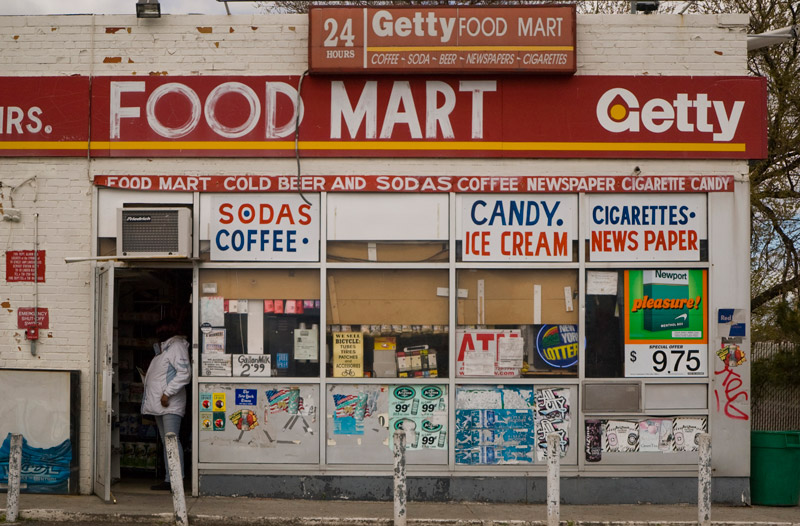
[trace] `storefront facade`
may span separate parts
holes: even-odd
[[[19,378],[36,370],[80,370],[78,433],[74,433],[72,490],[108,497],[113,481],[133,471],[157,473],[158,453],[153,427],[138,414],[142,370],[149,362],[156,323],[167,316],[180,320],[192,344],[194,374],[184,436],[194,493],[310,498],[391,499],[391,432],[399,428],[415,428],[408,454],[411,499],[544,501],[546,434],[562,436],[562,494],[566,502],[690,502],[696,498],[697,434],[712,434],[715,501],[749,502],[749,160],[766,156],[766,87],[762,79],[746,77],[746,16],[588,16],[528,9],[522,13],[553,33],[572,31],[573,43],[556,45],[569,71],[384,71],[356,71],[308,62],[317,28],[347,41],[346,18],[316,27],[306,15],[242,17],[187,16],[145,21],[127,17],[5,17],[0,28],[5,38],[0,178],[7,236],[0,369]],[[403,32],[413,10],[372,12],[378,33]],[[510,10],[471,12],[470,18],[499,21]],[[2,433],[26,429],[24,418]],[[385,54],[368,64],[396,60]],[[21,319],[33,307],[37,319]]]

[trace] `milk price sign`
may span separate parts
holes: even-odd
[[[577,236],[577,195],[519,194],[512,196],[502,196],[497,194],[459,195],[461,213],[459,218],[458,229],[463,261],[572,261],[572,242]]]
[[[211,260],[218,261],[318,261],[320,229],[319,210],[319,194],[306,195],[284,194],[223,194],[211,196],[212,214],[210,226]]]

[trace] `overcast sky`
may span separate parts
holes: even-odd
[[[0,0],[0,15],[31,15],[54,14],[135,14],[135,8],[136,0]],[[226,15],[225,3],[214,0],[159,0],[162,14],[179,14],[194,13]],[[232,14],[252,14],[261,12],[253,2],[236,2],[230,1],[228,5]]]

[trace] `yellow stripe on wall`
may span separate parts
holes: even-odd
[[[605,152],[746,152],[746,143],[653,143],[637,142],[633,143],[619,142],[519,142],[429,141],[425,142],[409,141],[300,141],[299,150],[346,151],[362,150],[367,151],[493,151],[533,152],[548,151],[581,152],[590,151]],[[92,151],[112,150],[117,151],[124,150],[128,151],[223,150],[240,151],[255,150],[290,151],[294,149],[294,141],[100,141],[95,141],[89,145]],[[44,141],[9,141],[0,143],[0,150],[85,150],[88,143],[79,141],[52,142]]]

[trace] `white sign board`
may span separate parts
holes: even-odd
[[[227,354],[209,354],[203,353],[201,356],[201,375],[211,377],[218,376],[231,377],[231,355]]]
[[[591,261],[700,261],[700,241],[707,239],[707,204],[705,194],[685,194],[666,194],[610,195],[592,194],[588,196],[587,231]]]
[[[462,261],[573,261],[572,243],[577,237],[577,195],[531,194],[517,194],[512,196],[496,194],[462,194],[458,196],[460,209],[458,228],[458,238],[461,243]]]
[[[211,198],[212,210],[210,229],[211,261],[319,261],[320,217],[319,194],[311,194],[304,196],[311,204],[307,204],[300,195],[288,193],[276,194],[216,194]]]
[[[268,354],[239,354],[233,356],[233,377],[269,377],[271,374],[271,356]]]
[[[704,377],[708,375],[707,356],[707,344],[625,344],[626,357],[625,370],[625,377]]]

